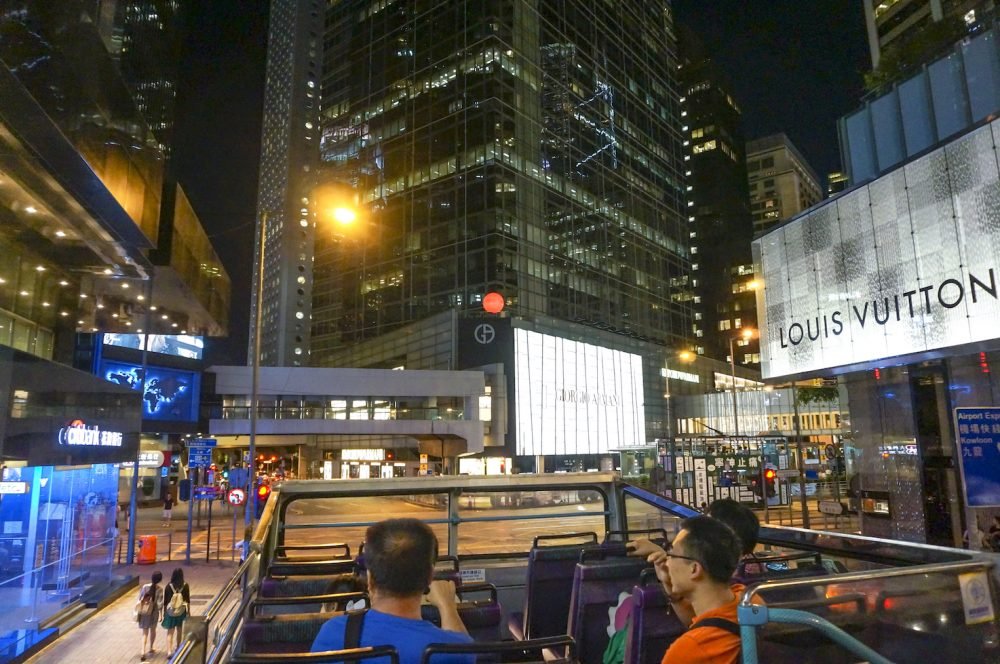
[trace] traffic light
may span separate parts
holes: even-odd
[[[179,495],[179,500],[184,501],[189,501],[191,498],[191,487],[192,483],[190,479],[184,479],[179,481],[178,485]]]
[[[775,481],[777,474],[775,468],[766,468],[764,472],[765,485],[766,489],[766,494],[768,497],[772,497],[776,495],[775,485]]]
[[[256,489],[255,496],[255,508],[256,518],[260,519],[266,503],[271,492],[271,489],[269,485],[265,483],[259,483]]]

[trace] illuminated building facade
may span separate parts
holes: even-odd
[[[254,263],[254,284],[259,282],[260,251],[264,251],[263,306],[260,316],[262,333],[260,364],[267,366],[298,366],[307,364],[312,310],[313,254],[313,219],[310,213],[311,184],[318,154],[319,133],[318,128],[324,3],[319,0],[272,0],[271,5],[265,83],[257,211],[257,241]],[[248,358],[253,356],[255,343],[255,331],[251,325]],[[256,298],[251,295],[251,321],[256,320]],[[260,246],[260,227],[265,227],[265,247]]]
[[[631,1],[605,5],[574,1],[559,4],[516,2],[365,2],[354,0],[333,4],[327,11],[322,73],[319,151],[324,175],[354,185],[370,215],[356,236],[337,236],[317,226],[312,307],[312,365],[325,366],[339,351],[445,310],[478,310],[487,291],[500,292],[512,317],[548,316],[665,345],[683,346],[691,335],[690,257],[672,15],[667,4]]]
[[[823,191],[816,173],[788,137],[782,133],[750,141],[746,147],[747,169],[754,229],[755,234],[768,229],[823,200]]]

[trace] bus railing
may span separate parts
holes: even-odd
[[[758,664],[757,628],[768,623],[780,623],[805,625],[817,630],[836,644],[870,664],[893,664],[892,662],[830,622],[810,612],[796,609],[769,608],[761,605],[741,605],[737,608],[742,642],[742,664]]]
[[[972,560],[916,565],[905,567],[839,573],[835,575],[783,580],[770,580],[746,586],[740,598],[737,610],[742,642],[742,664],[759,664],[758,629],[770,623],[803,625],[817,630],[838,646],[873,664],[893,664],[890,660],[831,622],[809,611],[784,607],[770,607],[753,602],[769,591],[786,591],[792,589],[818,589],[824,586],[834,586],[839,590],[830,599],[841,597],[847,599],[853,595],[842,592],[853,584],[861,585],[872,582],[884,583],[888,580],[910,577],[923,577],[925,585],[929,577],[953,577],[958,585],[959,575],[980,572],[988,579],[995,566],[992,560],[979,559]],[[894,596],[924,592],[912,590],[897,591]]]
[[[169,660],[171,664],[216,664],[224,660],[235,640],[244,615],[257,587],[267,548],[264,544],[273,531],[271,524],[280,489],[276,489],[270,496],[250,544],[250,550],[237,570],[201,615],[191,615],[184,623],[184,638],[175,655]]]

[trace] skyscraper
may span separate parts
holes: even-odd
[[[680,347],[691,335],[688,233],[672,19],[668,4],[630,0],[609,5],[572,0],[560,3],[501,3],[466,0],[432,3],[407,0],[373,3],[349,0],[328,8],[323,54],[320,180],[327,177],[352,184],[371,213],[358,238],[337,237],[317,227],[311,363],[322,364],[331,353],[440,311],[477,309],[485,292],[500,291],[514,316],[545,315]]]
[[[680,55],[682,63],[679,73],[686,155],[688,215],[693,268],[692,285],[696,297],[694,327],[698,351],[720,360],[728,359],[730,339],[738,335],[741,327],[756,328],[755,299],[750,285],[754,275],[750,248],[753,231],[750,208],[740,109],[735,101],[729,81],[706,55],[696,36],[690,30],[680,29]],[[740,339],[742,353],[737,354],[737,364],[755,364],[757,342]]]
[[[994,0],[863,0],[870,52],[873,68],[879,68],[885,55],[912,61],[916,65],[939,55],[941,46],[946,47],[959,38],[964,29],[973,30],[992,19],[994,8]]]
[[[818,176],[802,155],[786,135],[781,133],[750,141],[746,148],[747,169],[754,227],[755,232],[763,231],[821,201],[824,197]]]
[[[319,137],[318,130],[324,3],[319,0],[273,0],[271,4],[266,71],[257,213],[258,239],[261,226],[265,226],[265,248],[257,243],[254,263],[255,283],[259,277],[260,253],[264,251],[263,310],[260,315],[262,333],[260,362],[265,365],[296,366],[307,364],[312,306],[313,223],[309,205],[313,170],[317,162]],[[253,356],[255,330],[251,328],[248,358]],[[256,320],[256,298],[251,298],[251,320]]]

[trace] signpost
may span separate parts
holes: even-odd
[[[233,488],[228,493],[226,498],[228,503],[233,506],[236,507],[243,505],[246,499],[245,491],[241,488]]]
[[[1000,407],[964,407],[955,409],[956,430],[962,478],[966,494],[966,504],[970,507],[991,507],[1000,506]]]
[[[200,468],[208,468],[211,464],[212,448],[216,447],[218,440],[207,438],[199,438],[188,441],[188,474],[190,478],[192,469],[197,475]],[[194,500],[198,498],[198,483],[195,479],[193,483],[193,489],[191,498],[188,502],[187,545],[186,554],[186,565],[191,563],[191,546]]]

